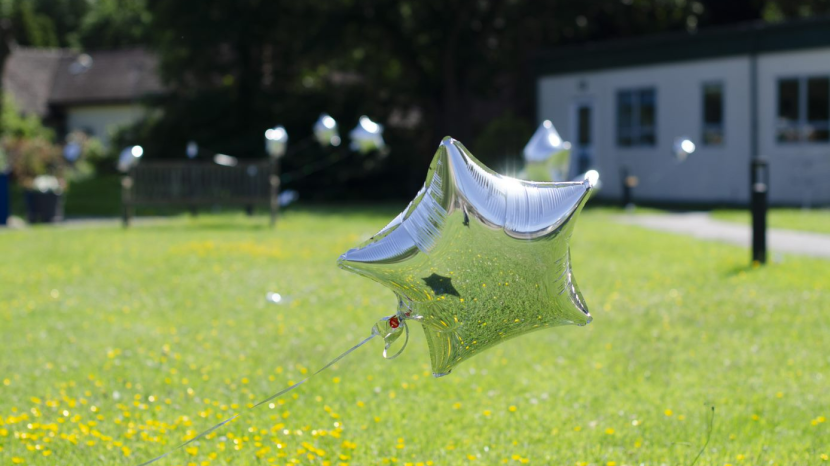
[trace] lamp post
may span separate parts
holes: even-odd
[[[117,164],[117,169],[124,174],[121,181],[122,189],[122,203],[123,207],[122,216],[122,221],[125,228],[129,226],[130,221],[133,215],[132,192],[134,184],[133,177],[133,170],[144,153],[143,147],[136,145],[125,148],[121,151]]]
[[[279,159],[285,155],[288,138],[287,132],[283,126],[279,125],[265,131],[265,147],[271,163],[271,174],[269,179],[270,189],[270,225],[273,227],[276,223],[279,207],[279,188],[280,184],[279,169]]]
[[[752,225],[752,263],[765,264],[767,260],[767,244],[766,231],[768,200],[769,176],[769,168],[767,160],[763,158],[757,157],[752,159],[751,166],[751,203]]]

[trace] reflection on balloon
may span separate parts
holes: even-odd
[[[383,136],[383,126],[373,121],[364,115],[360,117],[358,124],[349,134],[351,140],[350,147],[353,150],[365,154],[375,151],[383,151],[386,146]]]
[[[535,181],[563,181],[568,180],[570,168],[570,155],[571,144],[562,139],[550,120],[545,120],[538,128],[525,147],[523,153],[526,164],[526,178]]]
[[[580,182],[541,183],[524,181],[496,174],[480,163],[457,141],[445,137],[434,157],[424,186],[406,209],[366,243],[343,254],[338,261],[340,267],[379,282],[392,290],[399,300],[397,313],[378,322],[377,329],[387,342],[387,348],[407,330],[407,321],[419,321],[427,337],[434,376],[446,375],[459,363],[505,340],[536,330],[567,324],[585,325],[592,320],[572,273],[569,241],[577,218],[597,178],[591,176]]]
[[[337,123],[335,119],[326,113],[322,113],[314,125],[313,129],[314,135],[320,145],[324,147],[333,146],[340,146],[341,140]]]

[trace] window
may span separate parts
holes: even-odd
[[[830,77],[794,78],[779,79],[778,84],[777,139],[780,142],[796,142],[800,141],[819,142],[830,142]]]
[[[723,87],[723,83],[705,83],[703,86],[703,125],[702,140],[704,145],[719,145],[723,143],[724,137],[724,116]]]
[[[617,144],[622,147],[645,146],[654,146],[656,141],[656,92],[652,87],[647,89],[625,90],[618,91],[617,98]]]

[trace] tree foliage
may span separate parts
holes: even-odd
[[[18,45],[38,47],[69,47],[79,49],[104,49],[147,44],[149,40],[149,31],[150,13],[144,0],[5,0],[0,5],[2,16],[11,20],[13,38]]]
[[[143,44],[153,47],[161,58],[161,72],[170,92],[151,104],[163,111],[152,114],[144,126],[122,133],[125,138],[134,137],[147,146],[149,155],[181,157],[187,141],[196,140],[204,150],[248,157],[263,156],[263,130],[278,123],[286,126],[294,144],[309,137],[312,123],[323,110],[333,115],[347,131],[363,113],[387,126],[386,137],[393,150],[381,170],[366,170],[367,161],[349,160],[327,175],[341,181],[349,170],[387,182],[390,193],[407,194],[423,180],[420,168],[430,159],[439,139],[448,134],[466,142],[474,152],[497,164],[498,155],[518,154],[521,136],[531,132],[535,122],[532,59],[539,50],[565,45],[667,31],[694,31],[701,28],[752,20],[778,21],[790,17],[817,15],[830,12],[830,2],[819,0],[585,0],[579,2],[518,0],[4,0],[4,15],[13,18],[16,36],[20,44],[104,48]],[[295,168],[322,154],[309,149],[285,159],[286,169]],[[330,184],[325,176],[320,189]]]

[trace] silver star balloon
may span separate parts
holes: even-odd
[[[281,124],[265,131],[266,145],[266,151],[271,158],[277,159],[285,155],[288,141],[288,135],[285,129]]]
[[[355,151],[359,152],[364,155],[376,150],[382,152],[386,149],[386,144],[383,138],[384,127],[368,118],[366,115],[359,117],[358,125],[349,133],[351,139],[350,148]]]
[[[695,152],[696,146],[690,138],[685,136],[681,136],[676,138],[673,143],[673,147],[672,152],[678,162],[684,162],[688,156]]]
[[[567,181],[570,173],[571,144],[562,139],[550,120],[545,120],[537,129],[525,147],[523,153],[526,164],[526,172],[528,180],[539,181]]]
[[[536,330],[567,324],[585,325],[592,320],[572,273],[569,242],[576,220],[592,189],[594,178],[578,182],[547,183],[523,181],[494,173],[479,162],[457,141],[445,137],[432,161],[425,185],[407,208],[382,230],[362,245],[343,254],[339,260],[340,267],[372,279],[388,287],[397,295],[399,302],[397,313],[380,321],[375,328],[387,341],[387,349],[407,328],[406,321],[418,321],[425,330],[435,376],[446,375],[459,363],[500,342]]]
[[[322,113],[314,124],[313,129],[314,135],[320,145],[324,147],[335,146],[339,146],[341,142],[338,125],[335,119],[326,113]]]

